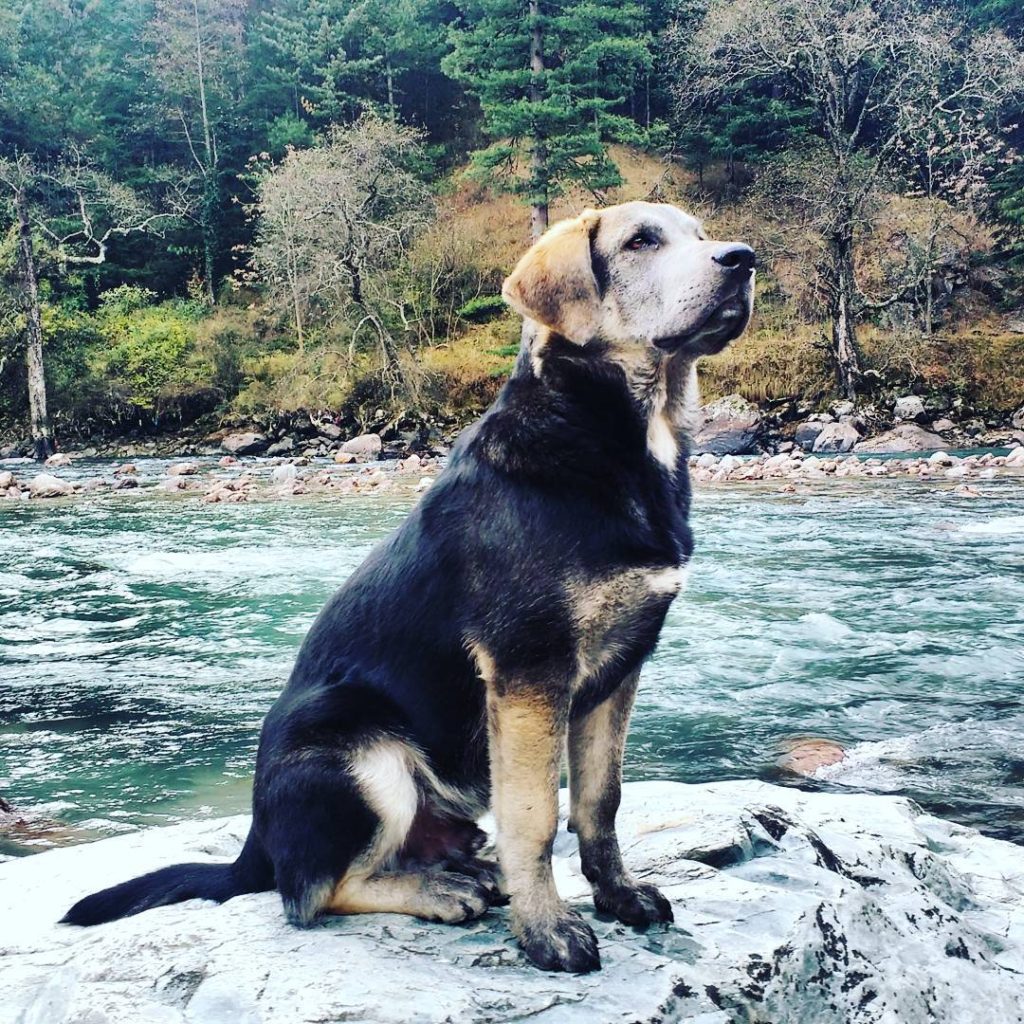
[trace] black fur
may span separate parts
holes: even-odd
[[[512,679],[543,677],[566,701],[579,637],[565,589],[566,578],[594,578],[623,569],[672,567],[688,560],[693,542],[687,523],[690,489],[684,440],[674,472],[657,462],[647,450],[647,408],[599,342],[581,347],[554,336],[547,342],[539,377],[523,358],[490,411],[458,439],[445,470],[396,532],[379,545],[323,609],[305,638],[289,681],[264,722],[256,765],[253,826],[243,853],[234,865],[186,865],[163,869],[84,899],[70,910],[64,921],[90,925],[192,897],[220,900],[277,886],[291,921],[308,924],[321,908],[316,895],[339,878],[375,833],[377,818],[361,797],[349,773],[346,751],[374,734],[406,737],[418,746],[442,781],[486,799],[489,788],[484,692],[469,648],[480,642]],[[615,658],[577,689],[573,714],[595,707],[652,652],[671,598],[651,600],[618,627]]]

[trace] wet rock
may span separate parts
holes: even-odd
[[[951,455],[941,449],[932,454],[928,459],[929,466],[934,467],[952,466],[959,461],[957,457]]]
[[[381,437],[373,432],[355,437],[343,443],[340,452],[366,458],[374,458],[381,452],[383,445]]]
[[[266,452],[267,456],[277,456],[286,455],[292,452],[296,446],[293,437],[287,436],[269,446]]]
[[[199,468],[196,463],[188,462],[171,465],[166,472],[170,476],[189,476],[197,474]]]
[[[276,484],[281,484],[296,480],[298,472],[296,466],[288,463],[283,465],[275,466],[271,471],[271,480]]]
[[[187,486],[187,480],[182,476],[171,476],[164,480],[158,485],[160,489],[173,492],[185,489]]]
[[[777,761],[777,766],[792,773],[810,776],[820,768],[840,762],[845,758],[846,753],[842,745],[832,740],[813,738],[807,738],[793,741],[786,745],[786,749]]]
[[[797,427],[794,438],[796,444],[806,451],[811,451],[817,438],[821,433],[825,426],[824,422],[813,420],[808,420]]]
[[[812,450],[816,453],[847,452],[851,450],[860,438],[859,432],[852,424],[842,423],[827,423],[815,439]]]
[[[28,482],[28,490],[31,498],[44,498],[68,496],[74,493],[74,487],[70,483],[50,474],[39,473]]]
[[[135,465],[131,463],[124,463],[113,470],[115,476],[132,475],[137,473],[137,469]]]
[[[731,454],[744,454],[753,451],[764,430],[763,418],[759,408],[739,395],[733,394],[706,405],[700,411],[700,418],[693,439],[693,449],[694,453]]]
[[[265,435],[253,432],[238,432],[229,434],[222,439],[220,443],[223,450],[232,455],[254,455],[265,451],[268,446],[268,440]]]
[[[891,430],[860,442],[853,449],[858,453],[892,453],[922,451],[941,449],[945,443],[939,435],[928,431],[912,423],[902,423]]]
[[[238,464],[238,459],[230,455],[225,455],[219,459],[218,464],[220,467],[225,468]]]
[[[121,477],[114,486],[117,490],[138,488],[140,485],[137,476],[130,475]]]
[[[334,455],[334,463],[344,465],[353,463],[357,461],[356,455],[350,452],[340,451]]]
[[[899,419],[913,421],[924,420],[926,416],[925,404],[919,396],[913,395],[907,395],[896,398],[893,408],[893,415]]]
[[[383,1024],[431,1024],[454,1020],[559,1024],[569,1021],[782,1022],[793,1024],[850,1024],[1018,1022],[1024,968],[1024,849],[923,814],[910,800],[885,796],[806,792],[754,782],[728,782],[699,786],[664,783],[626,784],[619,819],[628,864],[642,880],[659,885],[674,904],[676,924],[640,933],[594,916],[589,889],[579,870],[576,839],[564,830],[566,794],[553,854],[557,885],[599,935],[603,970],[583,976],[546,974],[528,966],[509,933],[507,908],[496,908],[473,924],[455,927],[390,914],[334,918],[313,929],[296,930],[284,922],[277,893],[246,894],[223,905],[191,901],[88,930],[53,924],[73,900],[90,891],[172,862],[235,857],[250,822],[244,817],[181,824],[21,858],[0,865],[0,913],[5,985],[0,1020],[54,1024],[150,1021],[173,1024],[363,1020]]]
[[[72,460],[69,454],[62,452],[57,452],[46,459],[44,465],[48,467],[65,467],[72,465]]]
[[[5,470],[0,472],[0,491],[6,491],[15,485],[15,477],[12,471]]]

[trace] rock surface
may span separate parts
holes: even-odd
[[[860,432],[850,423],[830,423],[825,425],[814,441],[812,450],[817,453],[842,453],[850,451],[860,439]]]
[[[374,458],[381,452],[383,445],[381,437],[374,433],[357,436],[341,444],[341,452],[358,456]]]
[[[694,453],[731,454],[743,454],[752,451],[763,429],[762,414],[756,405],[735,394],[725,397],[701,407],[699,424],[694,436],[692,448]]]
[[[220,442],[223,450],[233,455],[246,455],[257,454],[267,449],[268,443],[265,435],[253,432],[240,432],[226,435]]]
[[[895,453],[936,450],[944,448],[945,442],[942,437],[914,424],[904,423],[891,430],[856,444],[853,450],[859,453]]]
[[[32,498],[58,497],[70,495],[74,493],[73,485],[51,474],[39,473],[28,482],[28,489]]]
[[[894,417],[904,420],[923,420],[926,415],[925,403],[918,395],[907,395],[896,398],[893,410]]]
[[[803,792],[750,781],[699,786],[643,782],[625,786],[620,826],[626,860],[640,879],[661,885],[675,905],[676,925],[642,934],[595,917],[576,857],[576,840],[561,827],[554,849],[559,888],[594,925],[601,943],[604,970],[587,976],[548,975],[528,967],[509,936],[506,911],[500,909],[465,927],[434,925],[391,914],[335,919],[305,932],[285,925],[275,893],[241,896],[222,906],[194,901],[85,931],[52,924],[74,899],[93,889],[177,860],[233,857],[249,824],[245,817],[183,824],[0,864],[0,940],[5,996],[0,1002],[0,1024],[288,1024],[347,1021],[427,1024],[434,1021],[661,1022],[788,1024],[986,1024],[1024,1021],[1024,849],[923,814],[905,798]]]

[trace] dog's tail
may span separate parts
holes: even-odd
[[[250,831],[239,857],[234,863],[188,863],[163,868],[87,896],[72,906],[60,922],[84,926],[94,925],[130,916],[155,907],[173,904],[194,898],[200,898],[223,902],[239,894],[266,891],[274,888],[274,874],[271,862],[254,832]]]

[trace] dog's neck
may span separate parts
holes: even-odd
[[[523,344],[516,370],[518,374],[529,374],[543,381],[556,370],[558,361],[567,359],[585,363],[590,360],[620,369],[635,406],[646,423],[647,447],[651,455],[669,470],[674,470],[687,439],[694,431],[698,404],[696,360],[677,353],[664,352],[645,342],[613,343],[597,340],[582,346],[560,337],[545,327],[526,320],[523,332]]]

